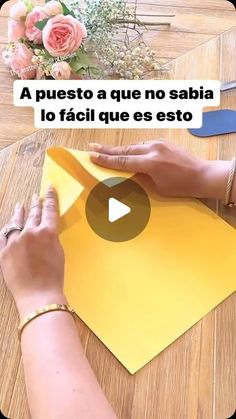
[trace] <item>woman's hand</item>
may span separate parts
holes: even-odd
[[[59,241],[58,232],[58,201],[56,192],[50,187],[47,191],[43,205],[38,197],[34,195],[29,213],[25,222],[24,209],[20,204],[16,206],[13,217],[5,228],[0,232],[0,261],[1,267],[5,281],[14,298],[21,315],[27,314],[43,305],[53,303],[65,303],[65,298],[63,294],[64,268],[64,253]],[[7,228],[16,226],[23,227],[22,232],[18,231],[11,232],[8,237],[5,237],[4,232]]]
[[[23,332],[21,339],[21,345],[27,391],[31,417],[36,418],[78,418],[115,419],[116,417],[100,388],[84,354],[75,321],[70,314],[60,311],[48,313],[35,319],[27,325]],[[64,268],[64,254],[58,238],[58,200],[54,189],[49,188],[46,194],[43,207],[38,197],[34,196],[28,217],[24,223],[24,208],[18,205],[10,222],[0,234],[0,261],[5,280],[15,300],[22,318],[41,307],[48,304],[68,304],[63,294]],[[17,228],[12,232],[6,235],[3,234],[10,228]]]
[[[181,197],[214,198],[223,199],[225,192],[228,174],[231,166],[231,162],[225,161],[208,161],[202,160],[194,156],[187,152],[182,148],[174,145],[164,140],[155,140],[157,141],[148,142],[141,144],[127,146],[113,147],[104,146],[93,143],[89,145],[93,151],[90,153],[92,161],[97,164],[107,168],[142,174],[156,192],[164,196]]]

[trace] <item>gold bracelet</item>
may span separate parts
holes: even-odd
[[[68,305],[62,304],[49,304],[51,305],[46,305],[41,307],[30,314],[24,319],[19,323],[18,330],[19,338],[21,338],[22,333],[25,327],[32,321],[40,316],[41,316],[50,312],[61,311],[67,312],[74,316],[76,314],[74,310],[69,307]]]
[[[233,185],[236,169],[236,158],[234,158],[232,164],[229,174],[227,184],[225,196],[225,202],[224,200],[225,206],[226,206],[231,208],[235,206],[235,203],[231,201],[231,198]]]

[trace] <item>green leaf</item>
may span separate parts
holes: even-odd
[[[63,14],[64,16],[69,15],[74,16],[72,17],[76,18],[75,13],[68,8],[65,3],[61,2],[60,2],[62,6],[63,12]]]
[[[33,5],[31,0],[23,0],[23,2],[27,8],[27,12],[30,13],[33,9]]]
[[[80,61],[84,68],[86,68],[90,66],[90,61],[87,53],[82,49],[80,49],[77,53],[77,59]]]
[[[82,70],[84,71],[84,67],[82,66],[80,62],[74,61],[73,60],[70,64],[70,66],[75,73],[76,71],[76,73]]]
[[[49,19],[48,17],[47,19],[45,19],[36,23],[35,24],[34,26],[38,28],[38,29],[42,31],[46,25]]]
[[[79,75],[84,76],[82,75],[86,74],[86,70],[84,70],[83,68],[75,72],[78,76]]]
[[[70,65],[74,72],[78,73],[79,72],[82,70],[88,70],[90,66],[90,61],[88,56],[86,52],[82,49],[80,49],[77,53],[75,58],[71,60]]]
[[[90,66],[92,67],[89,67],[89,70],[90,74],[91,74],[96,77],[97,77],[101,76],[102,72],[100,68],[94,66]]]
[[[44,48],[44,46],[36,44],[32,42],[28,41],[26,41],[26,45],[27,45],[33,49],[36,50],[34,49],[38,49],[43,50]]]

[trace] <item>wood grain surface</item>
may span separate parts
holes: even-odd
[[[119,419],[226,419],[232,415],[236,406],[236,347],[235,342],[236,320],[236,295],[234,294],[216,308],[136,374],[132,377],[106,348],[82,322],[78,321],[78,328],[86,354],[108,398],[114,407]],[[0,222],[2,226],[8,219],[16,202],[28,202],[33,192],[39,192],[43,162],[46,148],[52,145],[59,145],[86,150],[90,141],[111,144],[126,144],[157,137],[164,137],[207,159],[230,159],[236,155],[236,134],[203,139],[193,137],[185,130],[44,130],[36,133],[0,151]],[[0,401],[3,412],[12,419],[29,419],[26,399],[19,345],[16,333],[17,315],[12,299],[7,291],[2,279],[0,277],[0,331]],[[236,79],[236,49],[231,46],[235,45],[236,28],[220,36],[215,38],[180,57],[172,63],[170,73],[162,76],[176,79],[212,79],[231,80]],[[236,210],[226,209],[220,204],[209,200],[208,205],[215,210],[234,227],[236,226]],[[221,108],[236,108],[236,90],[222,94]],[[208,8],[220,2],[207,1]],[[176,8],[182,2],[175,1]]]
[[[85,351],[102,387],[117,413],[119,419],[226,419],[232,415],[236,407],[236,346],[235,342],[236,322],[236,295],[234,294],[222,303],[135,375],[131,376],[125,369],[83,323],[78,320],[78,328]],[[28,203],[33,192],[39,192],[43,162],[46,148],[52,145],[59,145],[86,150],[89,141],[112,144],[126,144],[157,137],[164,137],[204,158],[213,159],[230,159],[236,155],[236,134],[206,139],[193,138],[186,130],[57,130],[40,131],[16,143],[15,141],[34,131],[32,115],[31,110],[12,107],[11,80],[8,76],[7,70],[0,65],[0,81],[1,89],[0,106],[0,146],[4,147],[0,153],[0,223],[2,227],[8,219],[17,201]],[[16,332],[17,316],[16,309],[1,277],[0,279],[0,407],[7,417],[14,419],[29,419],[23,375],[19,343]],[[236,28],[218,36],[214,36],[211,40],[184,54],[171,63],[171,71],[162,75],[166,78],[183,79],[218,79],[227,81],[236,79]],[[153,8],[170,12],[174,9],[181,22],[181,15],[190,15],[189,19],[200,15],[202,19],[208,16],[213,16],[217,19],[215,29],[220,21],[233,17],[232,5],[224,0],[175,0],[153,1]],[[236,218],[235,210],[225,209],[221,204],[214,201],[205,202],[235,228]],[[221,108],[236,109],[236,90],[222,94]],[[141,11],[146,7],[144,1],[137,3]],[[191,28],[187,17],[184,28]],[[181,45],[186,41],[189,35],[185,33]],[[169,46],[167,42],[165,57],[169,54]],[[163,30],[159,33],[170,33]]]
[[[162,62],[169,62],[187,52],[208,41],[218,35],[223,33],[236,25],[236,14],[233,5],[225,0],[148,0],[131,0],[130,3],[136,6],[137,11],[139,18],[146,21],[151,20],[166,21],[166,18],[158,18],[154,15],[161,14],[173,14],[176,16],[171,19],[171,27],[164,26],[157,29],[150,28],[150,30],[144,37],[145,41],[156,51],[158,57],[162,59]],[[30,134],[35,131],[33,119],[33,110],[30,108],[17,108],[13,106],[12,91],[13,79],[8,68],[5,66],[0,53],[0,84],[1,88],[0,105],[0,149],[1,149]],[[2,7],[0,14],[0,47],[1,51],[6,45],[7,41],[7,23],[10,5],[14,4],[17,0],[11,0]],[[236,47],[232,42],[229,47]],[[206,64],[210,67],[210,61]]]

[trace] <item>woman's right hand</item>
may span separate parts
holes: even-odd
[[[65,304],[66,300],[63,293],[64,271],[64,255],[62,247],[59,241],[58,230],[58,203],[57,194],[51,186],[47,191],[43,205],[38,197],[34,195],[28,216],[25,222],[24,209],[20,204],[16,206],[13,217],[5,228],[0,232],[0,264],[5,281],[15,300],[21,316],[28,314],[41,306],[52,303]],[[15,226],[22,227],[22,232],[15,230],[9,234],[8,238],[3,234],[7,228]]]
[[[114,147],[109,147],[94,143],[90,144],[92,151],[90,154],[93,162],[103,167],[130,172],[143,174],[148,181],[154,191],[163,196],[180,197],[212,198],[223,199],[225,193],[228,175],[232,162],[228,161],[209,161],[203,160],[189,153],[179,146],[174,145],[164,140],[157,140],[153,141],[134,145]]]

